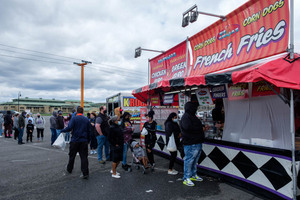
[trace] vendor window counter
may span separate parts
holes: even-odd
[[[231,142],[219,140],[205,139],[202,151],[201,156],[198,162],[198,171],[212,176],[221,178],[225,180],[246,188],[251,191],[261,194],[272,199],[292,199],[293,193],[292,189],[293,184],[292,179],[292,155],[290,150],[279,149]],[[168,158],[171,154],[167,151],[165,131],[157,131],[157,142],[154,148],[155,153]],[[299,170],[300,158],[300,151],[296,151],[296,161],[297,171]],[[178,154],[177,161],[182,163],[183,159],[179,151]]]

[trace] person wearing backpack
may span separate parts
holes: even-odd
[[[11,111],[7,111],[7,113],[4,118],[4,130],[5,138],[11,138],[12,132],[13,122],[12,118]]]

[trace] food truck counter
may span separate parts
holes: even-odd
[[[198,162],[198,170],[202,173],[221,178],[247,188],[255,192],[261,193],[273,199],[275,198],[290,199],[292,192],[292,174],[291,170],[292,164],[292,154],[290,150],[246,144],[230,142],[222,140],[209,139],[205,139],[201,156]],[[154,149],[157,154],[167,157],[171,154],[167,151],[165,132],[163,131],[157,131],[157,143]],[[299,168],[300,155],[300,151],[296,151],[296,158],[297,168]],[[179,162],[183,162],[182,158],[179,153],[177,159]]]

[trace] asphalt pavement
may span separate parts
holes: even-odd
[[[36,133],[35,129],[34,134],[33,143],[27,143],[19,146],[13,138],[8,139],[3,137],[0,138],[0,200],[22,200],[26,199],[35,200],[70,199],[74,200],[103,199],[117,200],[124,199],[162,200],[169,199],[179,200],[184,199],[195,200],[193,199],[214,200],[260,200],[261,198],[254,194],[223,182],[211,177],[203,176],[204,182],[196,182],[194,187],[188,187],[182,184],[183,166],[175,164],[175,168],[181,173],[175,176],[167,175],[169,161],[155,155],[156,169],[154,173],[149,171],[144,175],[141,170],[133,169],[133,172],[125,172],[119,165],[118,170],[121,174],[121,179],[116,179],[112,178],[110,172],[112,162],[106,162],[106,164],[99,164],[97,160],[97,155],[89,155],[89,162],[90,176],[88,180],[80,179],[80,160],[79,156],[76,157],[75,166],[71,175],[65,174],[64,170],[68,160],[68,147],[64,150],[54,148],[50,146],[50,139],[51,135],[48,122],[45,130],[44,142],[37,142]],[[132,158],[128,152],[127,158],[130,162]],[[49,123],[49,117],[45,118]],[[23,139],[27,136],[25,133]]]

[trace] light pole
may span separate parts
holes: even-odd
[[[18,112],[20,112],[19,107],[19,99],[21,96],[21,92],[18,92]]]
[[[133,57],[137,58],[141,56],[141,52],[142,50],[144,51],[148,51],[161,53],[165,53],[165,51],[155,50],[150,49],[146,49],[139,47],[135,49],[135,56]],[[150,76],[149,78],[150,70],[150,59],[148,59],[148,84],[150,84]]]
[[[185,27],[189,25],[189,22],[192,23],[196,21],[197,21],[198,15],[200,14],[216,17],[220,18],[224,21],[226,21],[226,17],[225,16],[213,14],[204,12],[198,11],[198,9],[197,5],[195,5],[193,6],[183,13],[182,26],[183,27]]]
[[[82,60],[82,63],[78,63],[74,62],[73,64],[77,64],[75,65],[81,66],[81,107],[84,108],[84,66],[88,64],[92,64],[92,62],[88,61]]]

